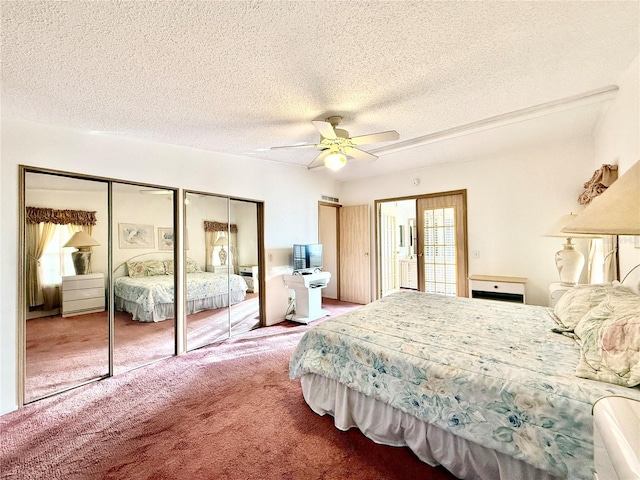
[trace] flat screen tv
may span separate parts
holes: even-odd
[[[294,271],[308,271],[322,268],[323,264],[322,244],[297,244],[293,246],[293,267]]]

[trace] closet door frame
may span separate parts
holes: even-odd
[[[178,228],[182,214],[178,199],[182,197],[181,190],[177,188],[79,173],[25,165],[18,165],[19,175],[18,181],[19,193],[18,204],[19,208],[18,275],[18,302],[19,308],[17,313],[18,323],[18,407],[31,403],[110,377],[114,375],[114,336],[115,302],[113,287],[113,234],[114,230],[113,207],[113,183],[119,183],[144,188],[153,188],[173,192],[173,206],[172,210],[175,241],[173,256],[175,264],[174,287],[174,351],[172,356],[182,353],[178,340],[182,315],[180,305],[184,303],[180,272],[183,270],[182,255],[177,255],[182,244],[182,230]],[[105,291],[108,314],[108,373],[37,397],[27,399],[26,385],[27,373],[27,341],[26,274],[27,264],[26,241],[26,178],[29,173],[106,183],[107,209],[107,257]]]

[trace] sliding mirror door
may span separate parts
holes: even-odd
[[[229,281],[227,260],[231,255],[227,246],[222,247],[228,224],[229,198],[193,192],[187,192],[185,204],[185,237],[186,303],[187,349],[192,350],[228,338],[229,334],[229,303],[228,299]]]
[[[228,265],[239,278],[231,277],[230,285],[238,291],[242,290],[246,287],[245,295],[241,298],[235,298],[230,308],[230,336],[238,335],[261,326],[259,288],[259,237],[258,204],[251,201],[238,200],[232,199],[230,203],[230,213],[231,235],[229,236],[228,249],[230,253]]]
[[[109,323],[106,296],[109,245],[108,182],[33,170],[22,167],[23,195],[21,216],[22,234],[21,245],[24,261],[21,284],[23,301],[21,306],[25,341],[24,360],[24,404],[109,375]]]
[[[176,192],[172,190],[113,182],[112,205],[113,284],[114,288],[114,342],[113,353],[115,374],[174,355],[176,351],[175,293],[176,289],[174,229],[174,217]]]
[[[259,271],[260,226],[258,220],[259,203],[235,200],[225,197],[187,191],[185,206],[186,242],[186,279],[187,349],[191,350],[229,338],[233,334],[260,326]]]

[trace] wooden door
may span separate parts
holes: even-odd
[[[381,287],[380,296],[385,296],[398,290],[397,251],[397,245],[396,236],[397,224],[396,217],[387,213],[379,212],[379,220],[380,230],[379,232],[381,249],[379,258]]]
[[[318,242],[323,245],[323,271],[331,272],[331,279],[327,287],[322,289],[322,298],[337,299],[339,290],[340,278],[338,267],[339,263],[338,252],[338,233],[339,231],[338,218],[339,205],[319,202],[318,215],[319,221],[318,232],[319,230]]]
[[[466,222],[466,190],[461,191],[449,192],[419,198],[417,202],[417,220],[418,288],[422,291],[446,295],[468,296],[468,274]]]
[[[340,244],[339,249],[340,267],[340,300],[361,304],[368,304],[371,300],[371,269],[370,246],[370,222],[369,205],[346,206],[340,209]]]

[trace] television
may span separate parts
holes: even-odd
[[[307,271],[321,269],[323,265],[323,261],[322,244],[295,244],[293,247],[293,271]]]

